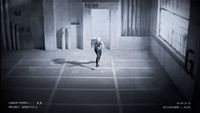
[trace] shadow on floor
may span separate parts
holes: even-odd
[[[65,61],[65,59],[53,59],[52,61],[56,64],[72,64],[68,66],[65,67],[71,67],[78,66],[83,67],[88,69],[95,70],[95,69],[84,65],[84,64],[88,64],[95,63],[94,61],[88,61],[84,62],[78,61]]]

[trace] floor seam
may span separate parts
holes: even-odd
[[[53,100],[55,94],[59,83],[62,75],[64,71],[65,67],[65,64],[64,64],[60,71],[59,75],[54,86],[49,99],[47,104],[47,108],[46,106],[44,113],[48,113]]]
[[[7,74],[6,74],[4,79],[2,79],[3,81],[7,79],[12,72],[16,69],[19,64],[23,62],[23,61],[27,55],[27,53],[25,53],[25,55],[12,67]]]
[[[125,89],[119,89],[111,88],[107,89],[103,88],[96,89],[98,88],[94,89],[96,88],[56,88],[56,91],[60,91],[58,90],[63,91],[148,91],[146,90],[151,91],[155,91],[162,90],[158,88],[156,89],[157,88],[153,89],[140,89],[136,88],[138,89],[126,88],[127,89],[123,88]],[[21,88],[15,87],[17,88],[13,88],[11,89],[20,90],[52,90],[52,88]],[[4,90],[3,87],[2,90]],[[7,89],[9,89],[8,87]]]
[[[120,96],[118,83],[116,75],[115,66],[114,68],[115,64],[114,66],[114,62],[115,61],[111,60],[112,68],[113,75],[115,87],[116,90],[117,102],[119,106],[118,105],[119,109],[119,113],[123,113],[122,105]]]

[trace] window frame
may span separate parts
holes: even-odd
[[[160,3],[158,3],[157,18],[157,23],[156,36],[158,41],[159,39],[159,41],[164,47],[165,48],[170,52],[170,53],[179,63],[184,64],[185,60],[185,54],[184,55],[182,54],[177,50],[168,42],[167,42],[163,36],[162,37],[160,33],[161,29],[161,10],[165,9],[165,10],[169,11],[167,9],[163,8],[161,8]],[[185,18],[181,16],[175,13],[171,12],[172,13],[179,16],[180,17],[182,17],[182,19],[184,19],[188,21],[187,32],[187,39],[188,37],[189,21],[189,19],[187,18]],[[186,38],[185,50],[184,50],[185,52],[184,53],[186,53],[187,41],[188,41]]]

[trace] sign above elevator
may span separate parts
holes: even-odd
[[[94,9],[99,7],[99,4],[96,2],[88,2],[86,3],[85,4],[85,8]]]

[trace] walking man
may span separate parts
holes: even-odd
[[[99,61],[101,57],[102,53],[102,48],[103,50],[104,46],[103,42],[100,37],[96,37],[98,38],[94,37],[96,38],[92,39],[91,43],[94,48],[94,50],[96,54],[96,67],[99,67]]]

